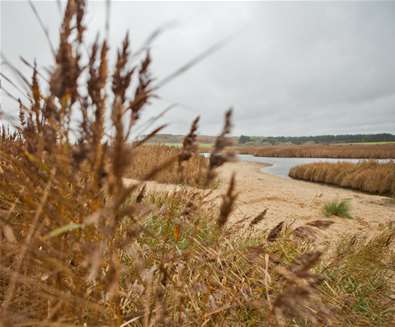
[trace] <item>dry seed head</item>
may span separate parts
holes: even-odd
[[[235,174],[232,174],[230,182],[226,194],[222,196],[222,203],[221,203],[219,216],[217,220],[217,224],[219,227],[223,227],[226,223],[229,217],[229,216],[233,209],[235,201],[237,197],[237,194],[235,194]]]
[[[76,13],[76,19],[77,35],[77,39],[80,44],[84,43],[83,42],[83,35],[86,29],[84,25],[83,24],[83,19],[85,15],[86,6],[86,2],[83,0],[76,0],[76,4],[77,8]]]
[[[221,134],[217,136],[215,143],[209,158],[209,166],[207,171],[206,182],[206,186],[208,186],[212,180],[216,177],[215,169],[221,166],[225,163],[233,159],[234,155],[231,153],[224,153],[223,150],[228,146],[232,144],[230,137],[229,139],[229,134],[231,130],[232,124],[231,122],[232,118],[232,109],[229,109],[225,114],[224,126]]]
[[[295,236],[295,237],[305,241],[312,242],[316,239],[316,234],[313,228],[308,226],[298,226],[292,233],[292,235]]]
[[[37,71],[37,66],[35,61],[34,66],[32,78],[32,87],[31,87],[33,103],[32,104],[32,111],[31,109],[32,115],[34,112],[35,118],[35,125],[38,131],[40,131],[42,127],[41,124],[40,116],[41,108],[40,102],[41,98],[41,94],[38,80]]]
[[[149,52],[147,51],[146,57],[142,63],[138,73],[138,84],[135,90],[134,97],[130,100],[128,105],[127,110],[130,111],[129,126],[127,132],[126,137],[128,137],[132,128],[140,117],[140,114],[143,108],[148,102],[149,99],[152,95],[152,90],[150,86],[152,80],[149,72],[149,68],[151,61]]]
[[[269,233],[267,239],[268,242],[272,242],[276,240],[280,234],[283,228],[284,222],[285,221],[282,221],[273,228]]]
[[[141,203],[145,195],[146,185],[147,184],[144,184],[137,196],[136,199],[136,203]]]
[[[259,223],[264,219],[267,213],[268,209],[267,208],[259,214],[250,222],[249,226],[251,227],[258,224]]]
[[[313,252],[308,252],[298,257],[291,268],[291,272],[292,271],[299,276],[302,277],[306,276],[306,272],[309,270],[318,263],[322,255],[322,252],[318,251],[311,251]]]
[[[134,68],[128,70],[127,67],[129,59],[129,34],[127,31],[122,45],[122,49],[117,51],[117,58],[114,72],[112,78],[112,90],[114,94],[119,98],[122,104],[125,102],[127,89],[129,88],[134,70]]]
[[[329,228],[333,223],[334,225],[334,221],[328,220],[317,220],[307,223],[307,225],[315,227],[321,229],[325,229]]]
[[[298,318],[310,320],[314,325],[322,324],[326,326],[331,326],[330,313],[327,307],[323,304],[319,293],[315,287],[322,282],[321,277],[310,272],[310,269],[317,264],[321,256],[321,252],[315,251],[306,253],[296,259],[294,264],[288,269],[280,266],[276,268],[277,272],[284,277],[287,283],[282,293],[278,295],[274,303],[273,312],[280,326],[286,326],[286,320]]]
[[[54,70],[51,74],[50,81],[50,88],[51,94],[55,95],[61,102],[70,102],[71,105],[78,99],[78,79],[82,71],[79,65],[80,57],[77,49],[73,45],[71,38],[73,28],[72,26],[72,22],[77,10],[77,6],[75,1],[68,1],[64,15],[60,35],[59,47],[56,56],[56,65]],[[80,4],[80,8],[84,7]],[[80,14],[84,12],[80,10]]]
[[[19,121],[22,132],[25,126],[26,126],[26,122],[25,117],[24,107],[20,99],[18,100],[19,104]]]
[[[198,115],[193,121],[189,132],[185,137],[183,141],[183,145],[179,157],[179,164],[190,159],[193,154],[197,152],[197,146],[196,142],[197,138],[197,134],[196,134],[198,127],[198,123],[200,118]]]

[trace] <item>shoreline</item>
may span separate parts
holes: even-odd
[[[266,165],[254,162],[241,161],[233,163],[227,163],[219,169],[219,175],[221,179],[220,192],[225,192],[232,172],[236,172],[236,191],[239,195],[229,222],[234,223],[246,218],[246,224],[267,208],[267,213],[264,220],[253,228],[260,230],[269,230],[282,221],[293,229],[316,220],[330,220],[334,222],[326,231],[314,227],[314,239],[319,244],[330,244],[339,240],[345,234],[359,234],[372,235],[384,225],[395,222],[395,205],[391,199],[383,196],[366,194],[352,190],[298,180],[282,178],[260,170]],[[322,209],[325,203],[339,199],[350,199],[352,219],[345,219],[334,216],[328,218],[323,214]]]
[[[235,162],[228,162],[218,169],[219,187],[213,190],[200,189],[189,186],[170,184],[163,184],[151,181],[145,182],[148,191],[159,192],[176,192],[185,188],[201,192],[207,192],[211,200],[219,204],[221,200],[221,196],[227,191],[228,183],[233,173],[236,173],[235,190],[238,195],[228,222],[229,226],[242,221],[241,228],[245,229],[254,218],[265,210],[267,210],[265,217],[260,223],[254,226],[253,230],[269,230],[283,221],[288,229],[292,230],[317,220],[329,220],[334,223],[325,230],[313,227],[309,227],[312,233],[309,237],[315,244],[324,246],[333,245],[346,235],[361,234],[370,238],[385,225],[395,222],[395,205],[391,199],[383,196],[372,195],[338,187],[276,176],[261,170],[267,164],[250,161],[239,161]],[[326,217],[323,213],[322,209],[327,202],[341,199],[350,199],[352,219],[346,219],[334,216]],[[137,183],[137,181],[130,179],[125,179],[125,184]]]

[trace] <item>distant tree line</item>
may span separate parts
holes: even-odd
[[[388,133],[383,133],[379,134],[360,134],[346,135],[326,135],[312,136],[290,137],[283,136],[275,137],[261,137],[241,135],[239,138],[239,144],[269,144],[290,143],[294,144],[315,143],[327,144],[344,143],[357,143],[380,142],[388,142],[395,141],[395,135]]]

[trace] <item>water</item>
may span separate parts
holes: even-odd
[[[326,158],[289,158],[267,157],[256,157],[252,155],[238,155],[238,158],[243,161],[249,161],[269,164],[272,166],[263,167],[262,170],[263,171],[277,176],[289,178],[288,173],[291,168],[298,165],[317,162],[328,162],[332,163],[341,162],[347,162],[356,163],[361,161],[365,159],[348,159]],[[377,160],[380,162],[387,162],[390,160]]]

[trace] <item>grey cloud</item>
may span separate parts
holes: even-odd
[[[194,3],[112,2],[110,40],[113,48],[120,43],[126,30],[130,29],[133,49],[137,49],[154,29],[168,22],[178,22],[155,41],[152,49],[154,74],[159,80],[211,45],[231,35],[233,39],[224,47],[160,90],[159,95],[165,100],[155,101],[147,111],[148,116],[157,113],[173,101],[181,105],[169,112],[162,121],[171,123],[167,132],[184,133],[188,128],[190,121],[198,114],[202,115],[201,132],[211,134],[220,131],[224,111],[231,105],[235,108],[235,134],[264,135],[305,135],[335,133],[356,133],[395,132],[395,23],[395,2],[319,2],[315,3],[295,2],[214,2]],[[43,34],[26,2],[1,1],[1,49],[16,64],[18,55],[23,55],[31,60],[36,57],[41,65],[50,64],[51,57]],[[56,30],[60,19],[55,2],[37,2],[37,6],[50,30],[55,44]],[[103,30],[105,17],[105,2],[90,2],[87,24],[94,31]],[[93,40],[95,32],[89,34],[89,40]]]

